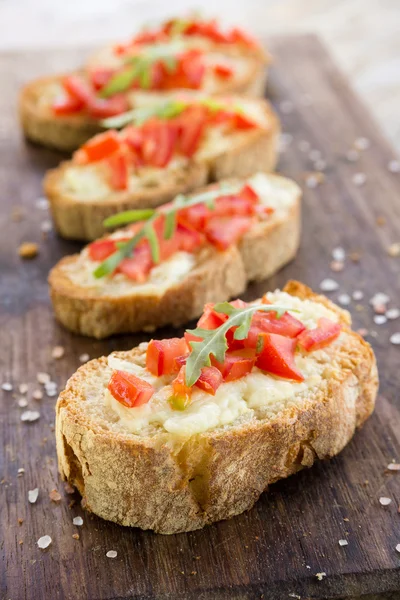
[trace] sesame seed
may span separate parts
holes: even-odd
[[[333,279],[327,278],[320,282],[320,289],[325,292],[335,291],[339,288],[339,284],[335,281]]]
[[[33,422],[39,419],[41,414],[37,411],[33,411],[29,410],[21,414],[21,421],[26,422]]]
[[[363,137],[360,137],[355,140],[354,145],[357,150],[365,150],[369,148],[370,146],[370,142],[367,138]]]
[[[81,363],[85,363],[85,362],[89,361],[90,357],[88,353],[84,353],[79,356],[79,360]]]
[[[53,359],[59,359],[63,357],[65,353],[65,351],[64,347],[60,346],[56,346],[52,349],[52,353],[51,354]]]
[[[356,173],[355,173],[352,178],[352,182],[357,186],[361,186],[365,184],[366,180],[367,179],[365,174],[360,172]]]
[[[12,383],[6,382],[2,384],[1,387],[3,391],[12,391],[13,389]]]
[[[333,249],[332,253],[332,257],[334,260],[343,262],[345,259],[345,250],[341,247],[337,247]]]
[[[380,325],[382,325],[386,323],[387,321],[387,319],[385,315],[377,314],[378,315],[374,315],[373,319],[375,324]]]
[[[389,463],[387,467],[388,470],[393,471],[400,471],[400,463]]]
[[[45,549],[50,546],[51,542],[52,544],[52,539],[50,536],[46,535],[41,537],[40,537],[38,541],[37,542],[38,547],[41,549]]]
[[[22,394],[26,394],[28,390],[28,385],[25,383],[23,383],[19,385],[19,392]]]
[[[344,268],[344,263],[340,261],[335,261],[335,260],[330,263],[330,267],[332,271],[337,272],[341,272]]]
[[[392,243],[387,249],[387,251],[388,255],[394,258],[400,256],[400,243]]]
[[[392,173],[399,173],[400,171],[400,161],[396,160],[391,160],[388,164],[388,170]]]
[[[354,300],[359,301],[363,299],[364,295],[362,291],[361,290],[357,290],[353,292],[352,296]]]
[[[349,295],[345,293],[338,295],[338,303],[344,306],[349,305],[351,301],[351,299]]]
[[[341,547],[343,546],[347,546],[348,545],[348,541],[345,539],[340,539],[339,542],[338,542]]]
[[[400,345],[400,332],[395,332],[390,338],[390,342],[395,345]]]
[[[77,526],[81,526],[83,525],[83,521],[82,517],[78,516],[73,519],[73,524]]]
[[[388,506],[393,501],[390,498],[386,497],[381,497],[380,496],[379,501],[382,506]]]
[[[41,400],[43,397],[43,392],[40,390],[35,390],[32,395],[33,399],[37,400]]]
[[[359,152],[353,149],[351,149],[346,153],[346,157],[348,161],[352,162],[356,162],[359,158]]]
[[[117,556],[117,551],[113,550],[111,550],[106,553],[106,557],[111,558],[116,558]]]
[[[17,403],[20,408],[24,408],[28,406],[28,402],[26,398],[22,398],[18,399]]]
[[[30,490],[28,492],[28,501],[32,504],[36,503],[39,493],[39,488],[34,488],[36,489]]]
[[[47,373],[42,372],[38,372],[37,375],[37,380],[39,383],[44,385],[44,384],[49,382],[50,380],[50,375]]]

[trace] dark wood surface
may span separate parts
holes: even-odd
[[[32,77],[77,65],[82,54],[69,51],[0,55],[0,275],[1,382],[12,381],[14,392],[0,391],[1,407],[0,495],[1,559],[0,591],[2,600],[45,600],[208,599],[362,598],[400,598],[400,554],[394,549],[400,542],[400,473],[384,473],[390,460],[400,461],[400,347],[389,343],[390,334],[400,330],[400,319],[377,327],[368,300],[377,291],[389,293],[393,306],[400,305],[400,258],[390,258],[385,250],[391,243],[400,241],[400,175],[388,172],[387,165],[394,153],[315,36],[271,38],[270,45],[275,57],[268,93],[282,115],[284,131],[293,134],[293,142],[281,157],[280,170],[304,185],[303,238],[297,259],[271,280],[248,289],[247,299],[283,284],[289,278],[298,278],[317,289],[321,279],[330,276],[340,282],[341,292],[364,291],[361,311],[351,304],[355,327],[366,327],[378,358],[381,380],[380,395],[374,415],[339,457],[273,485],[250,512],[192,533],[165,537],[138,530],[123,528],[84,513],[77,498],[66,494],[57,474],[53,427],[55,397],[32,400],[37,371],[48,372],[61,388],[79,364],[79,355],[86,352],[92,357],[131,347],[148,336],[119,336],[102,343],[71,335],[54,322],[47,293],[46,276],[51,266],[65,254],[76,250],[80,246],[60,240],[52,233],[43,241],[40,229],[49,214],[36,206],[44,170],[57,164],[61,155],[24,143],[16,122],[16,102],[19,86]],[[305,173],[313,168],[307,152],[301,152],[305,140],[327,160],[326,181],[314,190],[304,186]],[[40,411],[40,419],[33,423],[20,422],[18,383],[29,383],[29,408]],[[357,264],[348,259],[342,273],[330,272],[331,250],[339,245],[362,256]],[[355,164],[344,157],[357,137],[366,136],[372,144]],[[17,246],[24,241],[39,242],[41,252],[35,260],[22,262],[17,255]],[[48,550],[40,551],[35,542],[46,533],[54,540]],[[65,346],[65,357],[56,361],[50,357],[54,345]],[[352,174],[363,171],[368,178],[364,186],[353,185]],[[62,501],[55,505],[47,496],[54,487],[61,492]],[[28,490],[39,487],[37,504],[28,504]],[[15,206],[23,209],[23,219],[17,223],[10,216]],[[71,520],[81,514],[85,525],[76,528]],[[380,495],[393,499],[387,508],[379,504]],[[105,557],[108,549],[119,552],[116,560]],[[315,576],[319,571],[328,574],[321,582]],[[348,539],[347,547],[339,547],[338,539]],[[383,216],[386,222],[379,227],[375,220]],[[26,471],[17,477],[19,467]],[[170,332],[159,331],[160,338]]]

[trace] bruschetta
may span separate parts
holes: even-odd
[[[62,237],[92,241],[104,233],[103,221],[109,215],[132,208],[154,207],[166,202],[179,193],[186,193],[208,182],[234,176],[246,177],[257,171],[271,172],[276,164],[279,121],[267,101],[232,96],[215,99],[201,95],[176,93],[169,97],[167,101],[159,101],[132,111],[127,118],[131,124],[119,131],[110,130],[91,139],[74,153],[72,160],[64,162],[57,168],[48,172],[44,181],[45,194],[49,199],[55,226]],[[107,122],[113,124],[115,119]]]
[[[316,460],[329,458],[340,452],[372,412],[378,387],[378,375],[373,351],[367,342],[350,328],[350,314],[300,283],[290,282],[283,291],[268,292],[263,298],[250,303],[239,300],[206,306],[196,329],[185,332],[185,337],[151,341],[126,352],[117,352],[85,364],[70,378],[56,405],[56,432],[59,469],[62,477],[80,491],[86,508],[102,518],[121,524],[168,534],[194,530],[250,509],[264,490],[272,483],[313,465]]]
[[[76,333],[101,338],[118,333],[153,329],[168,324],[178,326],[199,315],[205,303],[230,298],[242,293],[249,281],[266,279],[294,257],[299,243],[300,231],[300,189],[293,181],[279,176],[259,173],[247,180],[232,179],[214,185],[189,197],[178,196],[174,201],[156,210],[146,209],[123,213],[109,219],[110,225],[141,219],[148,219],[119,230],[87,246],[80,254],[63,258],[49,274],[50,293],[56,318],[66,327]]]
[[[47,77],[33,81],[23,88],[20,99],[20,118],[25,135],[34,141],[66,151],[74,150],[96,133],[103,129],[102,119],[120,114],[136,107],[138,92],[143,91],[148,98],[155,94],[164,94],[173,89],[192,89],[201,90],[209,94],[242,94],[252,96],[263,96],[269,58],[258,43],[247,34],[236,28],[223,32],[216,22],[176,19],[160,26],[157,30],[141,32],[129,42],[106,48],[91,58],[85,66],[75,72]]]

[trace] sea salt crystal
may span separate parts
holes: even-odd
[[[28,391],[28,385],[25,383],[21,383],[19,386],[19,392],[22,394],[26,394]]]
[[[387,319],[385,315],[376,314],[378,315],[374,315],[373,319],[375,324],[380,325],[382,325],[386,323],[387,321]]]
[[[81,526],[83,525],[83,521],[82,517],[78,516],[73,519],[73,524],[77,526]]]
[[[35,390],[32,395],[33,399],[37,400],[41,400],[43,397],[43,392],[40,390]]]
[[[341,261],[341,262],[345,260],[345,250],[341,247],[337,247],[333,249],[332,254],[332,258],[337,261]]]
[[[18,399],[17,403],[20,408],[24,408],[27,407],[28,403],[27,399],[25,398],[21,398],[19,399]]]
[[[37,411],[33,411],[29,410],[21,414],[21,421],[26,422],[33,422],[39,419],[41,414]]]
[[[400,471],[400,464],[398,463],[389,463],[387,467],[388,470],[393,471]]]
[[[390,342],[395,345],[400,345],[400,332],[395,332],[390,338]]]
[[[387,304],[388,303],[390,299],[388,295],[384,293],[380,292],[374,295],[369,301],[372,306],[377,305],[383,304]]]
[[[30,490],[28,492],[28,498],[29,502],[33,504],[37,501],[39,493],[39,488],[34,488],[36,489]]]
[[[37,375],[37,380],[39,383],[44,385],[44,384],[49,382],[50,380],[50,375],[47,373],[42,372],[38,372]]]
[[[388,164],[388,170],[393,173],[399,173],[400,171],[400,161],[396,160],[391,160]]]
[[[380,496],[379,501],[382,506],[388,506],[393,501],[390,498],[386,497],[381,497]]]
[[[46,535],[41,537],[40,537],[38,541],[37,542],[38,547],[41,549],[45,549],[50,546],[51,542],[52,544],[52,539],[50,536]]]
[[[79,356],[79,360],[82,364],[83,363],[87,362],[90,358],[89,354],[85,353],[84,353]]]
[[[35,204],[37,209],[43,210],[47,210],[49,207],[49,202],[47,198],[42,197],[38,199]]]
[[[367,179],[365,174],[360,172],[356,173],[355,173],[352,178],[353,183],[357,186],[361,186],[365,184],[366,180]]]
[[[363,299],[364,295],[362,291],[358,290],[357,290],[353,292],[352,296],[354,300],[359,301]]]
[[[57,359],[59,359],[63,357],[65,353],[65,351],[64,347],[60,346],[55,346],[52,350],[52,358]]]
[[[7,382],[4,382],[1,387],[3,391],[12,391],[13,387],[11,383]]]
[[[400,553],[400,543],[396,545],[396,551]]]
[[[117,556],[117,551],[113,550],[111,550],[106,553],[106,557],[111,558],[116,558]]]
[[[351,299],[349,295],[344,293],[345,294],[340,294],[338,297],[338,303],[344,306],[349,305],[351,301]]]
[[[320,573],[316,573],[315,576],[319,581],[322,581],[323,578],[326,577],[326,573],[324,572],[318,572]]]
[[[357,150],[365,150],[369,148],[370,146],[370,142],[367,138],[363,137],[360,137],[355,140],[354,145]]]
[[[327,278],[320,282],[320,289],[325,292],[335,291],[339,288],[339,284],[335,281],[333,279]]]
[[[348,545],[348,541],[345,539],[340,539],[339,542],[338,542],[340,546],[346,546]]]

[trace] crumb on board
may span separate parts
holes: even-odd
[[[38,255],[39,251],[39,245],[33,242],[23,242],[18,248],[18,255],[23,259],[32,259],[34,258]]]

